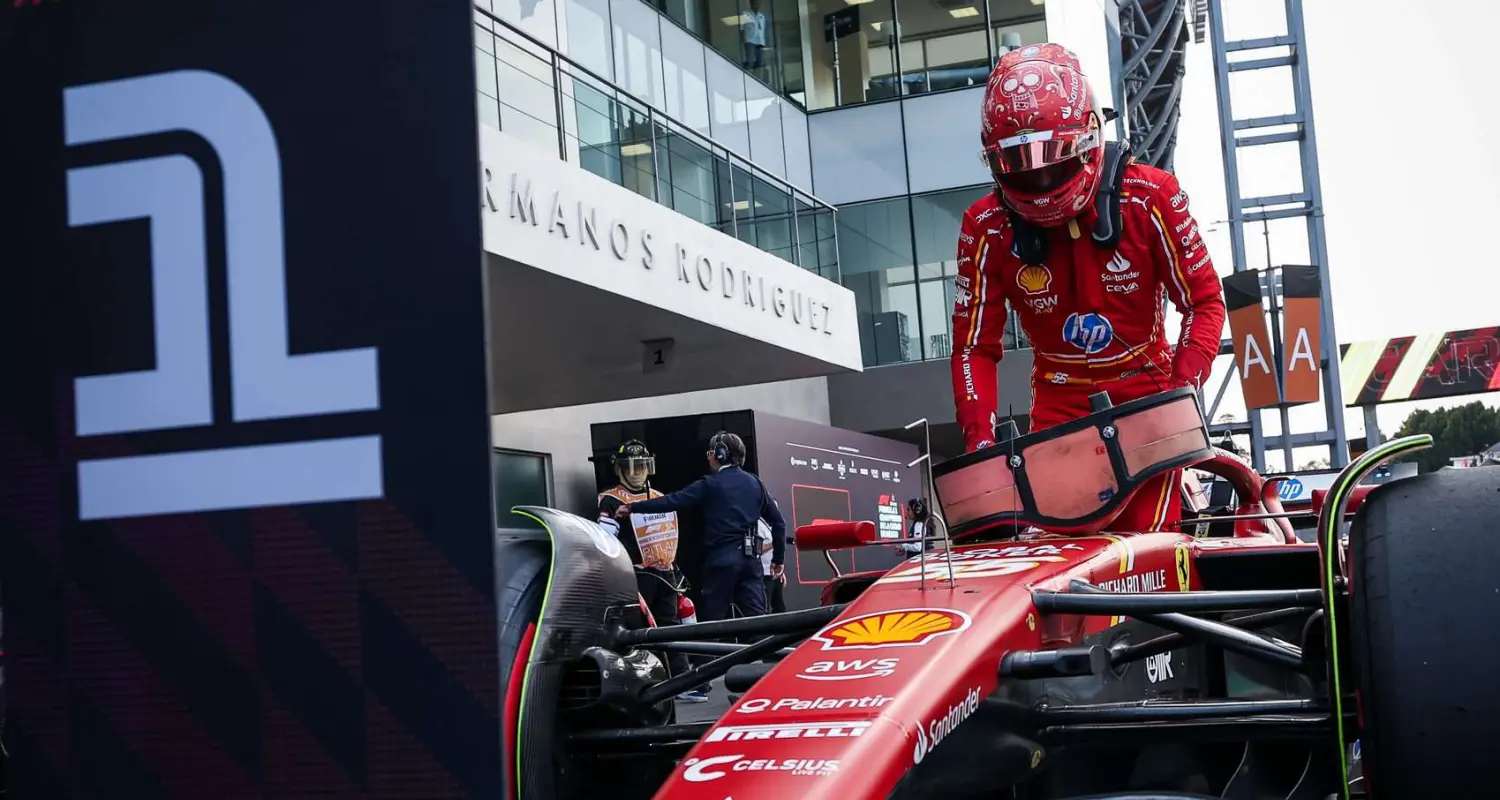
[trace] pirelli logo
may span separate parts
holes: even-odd
[[[1500,326],[1359,342],[1341,346],[1340,373],[1346,405],[1354,406],[1458,396],[1500,390],[1500,377],[1496,368],[1500,361]]]

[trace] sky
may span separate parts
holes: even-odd
[[[1485,232],[1500,228],[1500,157],[1489,140],[1495,132],[1493,24],[1498,15],[1493,0],[1306,0],[1304,18],[1337,336],[1341,343],[1500,324],[1500,258],[1486,248]],[[1214,223],[1227,217],[1212,51],[1207,41],[1189,47],[1175,167],[1221,274],[1233,270],[1228,226]],[[1293,193],[1302,188],[1294,143],[1240,150],[1241,196]],[[1236,119],[1292,112],[1291,69],[1235,74],[1232,95]],[[1226,33],[1232,41],[1286,33],[1283,4],[1269,0],[1223,0]],[[1301,219],[1270,224],[1270,247],[1274,263],[1309,263],[1304,223]],[[1479,400],[1500,407],[1500,393],[1380,407],[1382,433],[1391,436],[1410,411]],[[1263,268],[1267,256],[1260,225],[1247,226],[1246,262]],[[1320,404],[1292,410],[1294,432],[1322,429]],[[1235,381],[1218,410],[1244,418],[1244,407]],[[1219,360],[1207,391],[1209,403],[1232,365],[1228,357]],[[1363,415],[1356,409],[1345,414],[1349,437],[1364,435]],[[1294,454],[1298,465],[1327,453],[1307,448]],[[1273,412],[1265,416],[1268,433],[1280,430]]]

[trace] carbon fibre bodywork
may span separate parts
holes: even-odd
[[[522,796],[559,797],[559,781],[568,779],[552,757],[559,734],[559,699],[571,669],[584,660],[602,662],[599,674],[609,674],[605,665],[613,661],[623,671],[628,668],[660,682],[667,674],[660,662],[642,661],[643,653],[612,654],[601,650],[601,632],[614,622],[609,616],[629,613],[639,599],[632,563],[620,542],[589,520],[553,509],[524,506],[514,512],[533,519],[546,527],[552,548],[548,585],[532,648],[526,657],[516,741],[516,774]]]

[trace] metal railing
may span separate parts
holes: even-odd
[[[837,283],[841,278],[838,259],[836,209],[622,89],[586,67],[500,19],[477,8],[475,21],[481,35],[494,33],[492,52],[480,44],[480,122],[533,141],[554,137],[560,158],[681,213]],[[491,56],[495,71],[493,83],[486,81],[484,55]]]

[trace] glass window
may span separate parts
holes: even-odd
[[[622,167],[621,185],[649,199],[656,200],[656,155],[653,148],[653,128],[649,111],[627,102],[620,102],[619,107],[619,151]]]
[[[564,103],[570,111],[571,128],[568,132],[570,160],[574,160],[582,168],[615,183],[622,182],[618,120],[619,109],[612,90],[582,77],[574,76],[568,83],[572,91],[564,95]]]
[[[795,220],[798,249],[798,265],[826,279],[835,281],[839,280],[834,228],[834,211],[816,205],[799,196],[796,200],[796,216]]]
[[[500,125],[498,93],[497,61],[495,57],[495,42],[493,34],[483,27],[476,26],[475,36],[476,48],[476,73],[478,92],[479,123],[498,129]],[[484,25],[488,25],[487,18]]]
[[[990,39],[994,61],[1007,52],[1025,45],[1048,42],[1043,5],[1033,0],[988,0]]]
[[[661,177],[663,183],[662,202],[684,215],[706,225],[715,225],[719,222],[717,207],[717,184],[714,157],[707,148],[697,143],[694,138],[684,133],[668,130],[665,137],[657,139],[666,155]]]
[[[545,50],[514,36],[503,34],[496,38],[497,80],[499,104],[500,130],[556,151],[559,143],[555,76],[549,56]]]
[[[519,505],[550,506],[554,503],[551,498],[549,474],[550,468],[547,455],[500,450],[492,452],[492,475],[497,527],[540,527],[537,523],[529,518],[510,513],[512,508]]]
[[[991,66],[986,24],[985,0],[954,0],[946,3],[903,3],[899,5],[901,44],[901,94],[908,95],[984,84]]]
[[[922,359],[920,316],[916,289],[910,209],[907,197],[846,206],[837,213],[838,261],[842,284],[854,293],[865,365],[872,366]]]
[[[768,253],[789,262],[796,263],[795,244],[793,237],[793,219],[791,199],[786,191],[759,177],[753,177],[751,192],[751,206],[748,214],[744,214],[740,223],[741,238]],[[753,238],[742,235],[747,228],[754,230]]]
[[[924,354],[925,358],[947,358],[951,353],[951,316],[956,288],[958,236],[964,211],[987,190],[984,186],[914,197],[912,203],[918,296],[920,304]]]
[[[810,57],[805,59],[810,70],[804,79],[803,101],[808,109],[818,109],[882,99],[898,96],[893,0],[875,0],[849,5],[842,0],[818,0],[810,4],[812,29],[804,40],[811,45]]]

